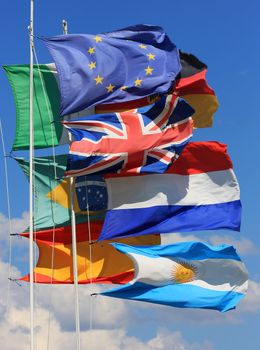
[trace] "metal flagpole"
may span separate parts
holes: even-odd
[[[80,324],[79,303],[78,282],[78,278],[77,257],[77,248],[76,243],[77,245],[76,234],[76,222],[74,206],[74,190],[73,192],[74,184],[74,178],[70,176],[70,194],[71,212],[71,216],[72,238],[72,244],[73,266],[74,285],[75,297],[75,316],[76,330],[76,334],[77,350],[80,350]],[[63,26],[63,32],[64,34],[68,34],[68,30],[67,21],[63,20],[62,22]],[[69,133],[69,139],[71,143],[71,137]]]
[[[78,282],[78,276],[77,261],[76,232],[76,223],[74,205],[74,193],[73,189],[74,185],[74,178],[70,176],[70,192],[71,212],[71,216],[72,238],[72,244],[73,266],[74,285],[75,297],[75,316],[76,328],[77,350],[80,350],[80,322],[79,307],[79,303]]]
[[[31,350],[35,349],[34,348],[34,285],[33,264],[34,260],[33,241],[34,236],[33,217],[33,205],[34,201],[33,194],[33,171],[34,141],[33,113],[33,58],[34,36],[33,26],[34,4],[34,0],[30,0],[30,23],[29,27],[30,49],[30,102],[29,106],[30,124],[30,136],[29,159],[30,163],[29,186],[29,210],[30,214],[29,219],[29,224],[30,228],[29,233],[29,261],[30,269],[29,267],[30,275],[30,337],[31,335],[30,342]]]

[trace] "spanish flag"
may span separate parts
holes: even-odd
[[[116,241],[125,244],[139,246],[156,245],[160,245],[160,235],[150,235],[105,241],[100,242],[96,242],[101,230],[103,224],[102,220],[93,222],[77,224],[76,228],[77,234],[77,256],[78,282],[81,284],[94,283],[113,284],[124,284],[130,281],[134,275],[134,265],[129,257],[117,251],[110,243]],[[35,241],[38,247],[39,252],[38,261],[34,269],[34,283],[59,284],[70,284],[74,282],[73,273],[72,240],[71,226],[67,226],[39,231],[35,233]],[[30,275],[26,275],[20,279],[26,281],[30,281]],[[22,233],[21,236],[29,238],[29,233]],[[91,240],[92,244],[88,241],[91,236]]]

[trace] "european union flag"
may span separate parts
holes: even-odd
[[[181,68],[178,49],[170,40],[162,28],[157,26],[143,25],[136,25],[118,31],[95,35],[66,35],[44,38],[45,43],[54,59],[58,72],[61,95],[61,115],[77,112],[93,105],[104,103],[117,103],[135,100],[157,93],[163,94],[169,92]]]

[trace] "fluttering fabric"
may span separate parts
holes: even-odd
[[[207,69],[208,71],[207,65],[199,60],[196,56],[180,51],[180,56],[182,69],[176,80],[175,93],[179,96],[183,98],[194,108],[195,112],[192,117],[194,122],[194,128],[203,128],[212,126],[214,114],[217,110],[219,104],[215,92],[209,85],[206,79]]]
[[[98,35],[76,34],[56,36],[43,39],[53,58],[57,68],[61,95],[61,115],[69,114],[97,104],[113,102],[114,103],[134,100],[157,93],[164,94],[171,90],[176,77],[181,69],[179,54],[178,50],[161,27],[145,25],[136,25],[120,30]]]
[[[112,244],[116,249],[131,258],[135,266],[135,274],[133,280],[126,285],[118,288],[98,293],[102,295],[111,297],[141,301],[183,308],[201,308],[218,310],[224,312],[235,308],[238,303],[246,294],[248,283],[248,274],[246,269],[233,247],[228,245],[212,246],[199,242],[183,242],[165,246],[143,247],[137,247],[116,243]]]
[[[119,113],[96,115],[86,117],[63,123],[68,129],[72,136],[73,141],[70,145],[70,151],[68,157],[66,176],[78,176],[86,174],[97,173],[117,172],[124,173],[163,173],[179,156],[182,150],[191,138],[193,132],[191,115],[195,112],[185,101],[173,94],[161,98],[154,106],[149,108]]]
[[[70,226],[71,222],[70,184],[68,179],[64,179],[64,172],[66,168],[67,155],[56,155],[55,159],[51,156],[34,158],[34,175],[35,197],[34,220],[34,230],[38,231],[54,227],[54,229],[59,227]],[[96,175],[94,176],[80,178],[76,181],[73,187],[74,199],[74,207],[77,224],[87,222],[89,217],[90,221],[99,221],[103,222],[104,217],[107,206],[107,196],[106,185],[102,176]],[[23,158],[15,158],[25,174],[29,180],[29,162]],[[88,199],[88,205],[89,213],[87,213],[86,198]]]
[[[189,232],[201,230],[229,229],[239,231],[241,220],[241,208],[239,184],[234,173],[232,163],[226,151],[226,145],[216,142],[190,142],[184,149],[179,159],[163,174],[150,174],[139,176],[131,176],[116,174],[107,175],[106,180],[108,192],[108,207],[103,228],[99,240],[108,239],[114,237],[122,237],[154,233]]]
[[[76,237],[78,281],[80,284],[91,283],[102,283],[107,284],[111,283],[118,284],[124,284],[128,282],[133,278],[134,272],[134,266],[132,260],[128,257],[120,253],[110,244],[112,241],[99,242],[89,245],[89,237],[91,242],[96,241],[100,232],[102,226],[102,222],[91,222],[90,224],[86,223],[76,224]],[[39,250],[38,260],[34,269],[34,277],[33,279],[35,283],[58,284],[69,284],[74,283],[73,270],[72,237],[72,231],[71,226],[48,229],[50,230],[37,231],[34,238]],[[117,240],[122,243],[132,245],[147,245],[151,246],[160,244],[160,235],[145,235],[147,236],[129,238]],[[20,279],[26,281],[30,281],[30,275],[26,275]],[[25,233],[20,235],[29,238],[29,233]]]

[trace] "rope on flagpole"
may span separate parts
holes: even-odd
[[[34,137],[33,114],[33,58],[34,36],[34,0],[30,0],[30,22],[28,30],[29,30],[30,48],[30,93],[29,106],[30,114],[29,112],[30,128],[30,145],[29,152],[30,162],[29,185],[29,210],[30,214],[29,223],[29,260],[30,282],[30,346],[31,350],[34,350],[34,278],[33,271],[34,257],[33,240],[34,236],[33,217],[33,205],[34,201],[33,194],[33,169],[34,147]]]
[[[5,144],[4,140],[2,122],[0,117],[0,133],[2,142],[2,146],[4,157],[4,162],[5,182],[6,190],[7,208],[8,214],[9,230],[9,234],[8,265],[8,278],[7,293],[6,304],[7,312],[9,309],[10,291],[11,271],[12,251],[12,233],[13,231],[12,226],[11,215],[10,198],[9,185],[8,174],[7,161]]]
[[[92,246],[91,241],[92,243],[91,230],[90,220],[89,209],[88,188],[86,177],[85,175],[85,185],[86,191],[87,211],[87,215],[88,231],[89,251],[89,262],[90,270],[90,288],[92,293],[93,287],[93,274],[92,255]],[[89,320],[89,330],[91,331],[93,328],[93,304],[91,294],[90,296],[90,301]]]

